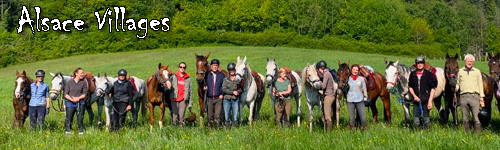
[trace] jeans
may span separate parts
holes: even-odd
[[[232,119],[233,122],[237,122],[239,120],[237,120],[239,108],[239,99],[233,100],[226,99],[228,100],[224,100],[223,103],[225,118],[226,122],[229,122],[231,120],[230,117],[230,113],[232,109]]]

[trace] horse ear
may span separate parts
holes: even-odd
[[[107,77],[107,73],[104,73],[104,77]]]
[[[22,74],[25,76],[26,76],[26,71],[24,69]]]
[[[244,64],[246,64],[246,61],[247,57],[245,56],[243,60]]]
[[[56,75],[51,72],[48,73],[53,77]]]
[[[339,59],[338,61],[338,66],[342,65],[341,64],[341,61]]]
[[[195,51],[195,58],[199,57],[198,56],[198,55]]]
[[[267,62],[271,61],[269,60],[271,59],[267,58]]]
[[[399,62],[399,60],[397,60],[394,64],[393,62],[394,66],[397,66]]]
[[[388,65],[389,63],[386,58],[385,56],[384,58],[385,64]]]
[[[450,57],[448,53],[446,53],[446,58],[449,58]]]
[[[205,57],[207,59],[208,59],[211,53],[210,51]]]
[[[347,63],[347,66],[350,66],[350,59]]]
[[[161,62],[160,64],[159,62],[158,69],[160,69],[162,65]]]
[[[240,62],[240,56],[237,57],[237,62]]]
[[[16,70],[16,76],[19,76],[20,75],[18,70]]]
[[[275,59],[276,58],[273,58],[273,62],[276,62]]]
[[[169,64],[167,64],[166,67],[167,70],[169,68]]]
[[[458,59],[458,53],[456,53],[454,57],[456,59]]]
[[[97,75],[98,79],[100,77],[100,73],[98,73]]]

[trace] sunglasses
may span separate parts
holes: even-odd
[[[184,67],[180,66],[179,66],[179,68],[184,69],[186,69],[185,65]]]

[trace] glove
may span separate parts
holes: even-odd
[[[365,98],[363,99],[365,106],[365,107],[369,107],[371,104],[371,100],[367,98]]]
[[[48,108],[46,108],[46,112],[45,115],[48,115],[50,113],[50,109]]]

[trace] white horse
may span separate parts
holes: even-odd
[[[309,114],[309,128],[310,132],[312,132],[313,120],[313,110],[315,105],[319,106],[319,107],[322,111],[324,114],[322,98],[323,97],[321,93],[320,94],[321,88],[321,86],[320,79],[315,68],[315,64],[311,65],[308,63],[306,67],[303,69],[302,74],[302,83],[305,88],[305,92]],[[325,121],[324,115],[322,118],[323,122]]]
[[[409,79],[410,73],[416,69],[415,67],[408,67],[402,64],[399,64],[399,61],[393,62],[386,62],[386,70],[385,70],[387,82],[387,89],[390,93],[395,87],[397,89],[398,93],[402,100],[405,117],[406,126],[409,126],[409,121],[410,117],[409,108],[413,101],[413,96],[409,92]],[[433,101],[435,106],[440,114],[445,110],[441,105],[441,97],[444,92],[445,82],[444,69],[437,67],[435,67],[436,71],[435,75],[436,75],[438,83],[437,87],[436,87]]]
[[[266,81],[268,89],[268,95],[269,95],[272,102],[272,107],[274,110],[275,101],[275,97],[273,96],[272,89],[274,84],[273,84],[277,79],[279,76],[278,69],[279,69],[276,63],[275,59],[270,60],[272,59],[267,58],[266,75]],[[303,86],[301,83],[301,79],[298,72],[292,71],[292,75],[295,76],[295,77],[297,81],[297,85],[294,87],[292,87],[292,91],[290,95],[292,97],[295,99],[296,104],[297,122],[297,126],[300,126],[300,118],[301,114],[300,107],[300,103],[303,89],[302,91]]]
[[[102,108],[103,104],[105,107],[106,125],[108,130],[111,124],[110,120],[112,108],[112,100],[108,97],[109,91],[114,84],[118,79],[117,77],[108,77],[106,73],[105,75],[101,77],[99,73],[95,78],[96,90],[95,94],[99,99],[98,104],[99,110],[98,114],[98,118],[100,118],[102,112]],[[146,119],[146,106],[147,98],[146,94],[147,90],[147,87],[144,80],[138,78],[134,76],[130,76],[134,79],[135,88],[138,90],[134,94],[133,98],[134,104],[132,108],[133,123],[136,124],[138,119],[138,114],[140,108],[143,120]],[[98,123],[101,124],[101,122]]]
[[[256,81],[252,75],[252,71],[248,64],[246,62],[246,56],[242,61],[238,55],[237,59],[236,68],[235,66],[236,72],[236,81],[241,82],[239,81],[245,80],[244,85],[242,85],[243,91],[240,95],[239,100],[240,100],[239,109],[239,114],[240,122],[242,119],[242,110],[244,105],[248,105],[249,107],[249,111],[250,111],[248,119],[249,120],[249,124],[251,125],[255,114],[255,118],[258,118],[262,104],[262,101],[265,94],[265,92],[259,93]],[[259,75],[262,80],[265,78],[260,74]],[[261,84],[264,85],[263,81]]]

